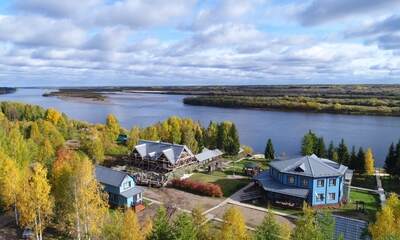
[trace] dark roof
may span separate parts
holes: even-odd
[[[265,191],[273,192],[291,196],[302,198],[307,198],[309,191],[308,189],[301,188],[294,186],[289,186],[282,184],[275,180],[271,177],[268,170],[262,172],[253,179],[257,180],[259,182]]]
[[[196,159],[200,162],[213,158],[223,155],[223,152],[218,149],[211,150],[206,148],[204,148],[202,152],[196,155],[195,154]]]
[[[244,164],[245,168],[255,168],[259,167],[259,164],[254,162],[248,162]]]
[[[357,240],[364,239],[363,236],[364,232],[368,227],[368,223],[365,221],[334,215],[333,216],[335,220],[335,235],[337,239],[342,233],[344,239],[349,240]],[[370,238],[365,238],[368,239]]]
[[[149,156],[152,159],[157,159],[163,154],[165,155],[168,160],[169,161],[173,164],[177,163],[176,162],[180,157],[183,151],[186,150],[190,155],[194,154],[184,145],[175,144],[162,142],[158,141],[140,140],[138,144],[135,148],[139,154],[143,157]]]
[[[97,181],[103,184],[112,185],[110,186],[120,187],[121,184],[125,177],[130,175],[126,173],[109,168],[98,165],[96,165],[95,169],[95,173]]]
[[[137,186],[136,186],[132,188],[131,188],[128,190],[120,193],[120,195],[124,196],[125,198],[129,198],[145,191],[141,188]]]
[[[314,177],[318,177],[339,176],[344,175],[348,168],[345,166],[337,163],[333,161],[327,159],[319,158],[313,154],[314,155],[297,158],[286,160],[275,160],[270,162],[270,166],[276,169],[281,172],[286,173],[305,176]]]

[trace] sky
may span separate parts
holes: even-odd
[[[76,86],[143,85],[270,84],[308,84],[377,83],[381,84],[400,83],[400,0],[213,0],[67,0],[0,0],[0,86]]]

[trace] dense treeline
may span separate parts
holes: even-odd
[[[305,134],[302,140],[301,149],[301,155],[310,155],[314,154],[322,158],[326,158],[347,166],[352,169],[360,173],[373,174],[375,170],[374,163],[374,157],[371,149],[369,147],[365,153],[362,147],[359,148],[358,153],[353,145],[351,152],[350,151],[343,138],[336,147],[332,140],[329,144],[327,148],[326,146],[323,137],[319,137],[314,133],[310,130],[307,134]]]
[[[385,115],[391,115],[396,116],[400,115],[400,99],[389,99],[367,98],[354,99],[345,97],[341,98],[330,98],[294,96],[264,97],[242,96],[198,96],[196,97],[188,97],[184,98],[184,103],[189,105],[212,106],[237,108],[238,107],[249,108],[272,109],[292,111],[324,112],[331,113],[356,114]]]
[[[400,176],[400,140],[396,143],[398,144],[391,143],[390,147],[389,147],[387,156],[386,156],[384,168],[385,168],[386,172],[392,175],[396,176]]]
[[[106,155],[121,154],[127,154],[131,146],[140,138],[186,144],[196,152],[205,146],[210,147],[220,147],[228,153],[235,154],[239,151],[239,140],[235,126],[230,122],[215,123],[211,122],[209,128],[205,129],[198,123],[191,120],[172,117],[165,121],[142,129],[134,127],[130,132],[130,137],[126,146],[117,144],[116,140],[119,135],[128,131],[121,127],[117,119],[112,115],[108,116],[105,124],[90,124],[69,119],[66,115],[61,113],[54,109],[44,109],[40,107],[25,104],[8,102],[0,102],[0,187],[0,210],[12,209],[15,213],[15,219],[18,226],[31,228],[34,232],[36,239],[43,239],[43,231],[49,226],[58,229],[60,233],[76,239],[98,238],[104,234],[104,221],[113,221],[108,212],[107,195],[102,191],[102,187],[96,180],[94,174],[94,165],[102,162]],[[77,140],[78,144],[73,146],[69,140]],[[126,218],[133,218],[127,214]]]

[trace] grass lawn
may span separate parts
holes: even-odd
[[[400,194],[400,180],[397,178],[389,176],[390,177],[381,177],[383,187],[385,191],[386,192],[391,193],[389,192],[394,192],[398,194]]]
[[[251,181],[249,178],[237,179],[231,179],[227,178],[227,174],[223,172],[219,171],[214,171],[214,172],[210,174],[202,173],[194,173],[190,178],[191,180],[201,182],[214,183],[220,186],[223,192],[224,197],[228,197],[241,188],[247,185]]]
[[[370,221],[370,222],[374,220],[376,213],[379,209],[380,205],[379,202],[379,198],[377,194],[374,194],[369,192],[352,189],[350,193],[350,202],[339,209],[334,209],[333,212],[335,213],[339,213],[339,215],[342,215],[359,219],[364,220]],[[365,212],[361,212],[356,209],[356,201],[363,201],[365,204]]]
[[[256,163],[260,166],[262,170],[264,170],[268,168],[268,161],[264,159],[244,159],[238,162],[232,162],[228,168],[224,171],[228,174],[244,175],[243,170],[245,164],[250,163]]]
[[[355,173],[353,176],[351,184],[352,186],[365,188],[372,189],[377,189],[376,181],[376,177],[374,176]]]

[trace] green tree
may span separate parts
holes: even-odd
[[[341,139],[341,141],[338,146],[337,150],[338,156],[338,162],[345,165],[348,165],[350,156],[349,155],[348,149],[346,143],[345,145],[344,139]]]
[[[357,163],[359,163],[355,166],[357,166],[356,170],[361,172],[364,173],[365,171],[365,163],[364,159],[365,155],[364,151],[362,147],[360,147],[357,154]]]
[[[284,237],[289,235],[290,234],[284,232],[285,228],[281,227],[281,225],[277,223],[273,215],[270,211],[268,211],[264,218],[262,223],[256,228],[256,231],[254,235],[254,240],[277,240],[288,239]]]
[[[206,131],[205,142],[206,147],[211,148],[209,149],[214,149],[218,147],[217,144],[218,126],[219,125],[215,122],[213,122],[211,121]]]
[[[196,240],[197,238],[197,232],[193,220],[191,216],[185,213],[180,213],[176,218],[173,223],[173,225],[174,239],[179,240]]]
[[[353,146],[352,149],[351,153],[350,158],[349,168],[354,170],[355,168],[356,170],[357,165],[359,165],[358,161],[357,163],[358,160],[355,148],[355,146]]]
[[[229,131],[231,127],[232,123],[227,121],[221,122],[223,123],[218,124],[217,139],[217,148],[221,149],[219,150],[227,151],[229,147],[230,142],[229,139]]]
[[[276,159],[275,158],[275,152],[271,138],[270,137],[267,141],[267,142],[264,154],[265,158],[265,159],[270,160]]]
[[[392,142],[389,148],[387,156],[386,156],[384,168],[385,168],[387,173],[392,174],[396,173],[395,172],[396,164],[396,152],[394,143]]]
[[[240,142],[239,137],[235,124],[232,123],[229,129],[228,136],[228,145],[226,146],[226,150],[229,155],[237,155],[240,149]]]
[[[323,240],[321,231],[320,230],[317,223],[314,210],[305,203],[303,207],[303,215],[297,220],[296,225],[296,226],[293,231],[292,238],[294,240]]]
[[[305,134],[302,140],[301,153],[303,156],[312,155],[314,152],[315,147],[314,146],[316,141],[316,137],[314,133],[310,130],[307,134]]]
[[[152,231],[148,238],[150,240],[166,240],[173,239],[174,237],[173,230],[169,223],[169,221],[165,207],[161,206],[160,206],[154,219],[155,219],[154,222],[153,226]]]
[[[159,131],[159,134],[161,141],[168,142],[170,139],[170,127],[168,123],[168,121],[165,121],[161,123]]]
[[[327,153],[327,158],[331,160],[333,160],[333,156],[335,151],[336,151],[335,148],[333,141],[331,141],[328,148]]]
[[[317,222],[319,226],[322,237],[323,240],[334,240],[335,228],[335,221],[331,213],[327,211],[322,212],[324,213],[317,214]]]
[[[323,137],[320,137],[316,139],[316,142],[314,146],[314,152],[317,156],[321,158],[325,158],[326,156],[326,149]]]

